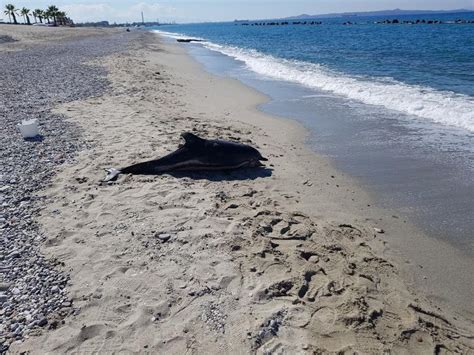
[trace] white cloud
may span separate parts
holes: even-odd
[[[175,8],[171,6],[154,3],[153,4],[142,2],[133,4],[127,7],[120,8],[116,8],[107,3],[89,4],[84,3],[65,5],[61,7],[76,23],[85,22],[108,21],[112,23],[115,22],[137,22],[141,21],[141,12],[143,12],[145,17],[145,21],[155,21],[158,19],[163,22],[173,20],[176,12]]]
[[[176,14],[176,9],[173,7],[156,3],[154,4],[150,4],[142,2],[129,7],[128,12],[132,14],[135,13],[141,14],[142,10],[146,18],[145,20],[151,21],[155,21],[156,19],[163,18],[168,18]]]
[[[110,17],[116,10],[107,4],[72,4],[70,5],[63,5],[62,8],[67,14],[70,17],[76,22],[97,21],[105,20]]]

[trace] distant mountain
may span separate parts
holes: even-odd
[[[407,10],[396,9],[392,10],[371,11],[367,12],[354,12],[334,13],[314,15],[303,14],[301,15],[288,17],[284,19],[298,19],[321,18],[331,18],[346,17],[350,17],[387,16],[415,15],[423,15],[446,14],[453,14],[458,13],[473,12],[474,10],[463,9],[447,10]]]

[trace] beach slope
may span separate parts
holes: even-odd
[[[106,68],[111,88],[103,95],[61,104],[54,111],[79,127],[90,148],[79,153],[73,163],[63,165],[42,195],[47,199],[38,220],[47,238],[41,251],[48,257],[58,260],[70,277],[69,285],[61,291],[68,294],[75,312],[55,328],[11,345],[11,353],[147,353],[350,353],[468,353],[474,349],[473,322],[441,308],[410,288],[400,275],[397,263],[383,254],[386,246],[379,233],[383,226],[372,220],[366,221],[352,213],[357,206],[352,183],[333,169],[328,162],[310,152],[301,143],[306,132],[294,123],[263,114],[255,107],[267,99],[235,81],[216,77],[206,73],[177,45],[165,44],[156,34],[143,32],[127,51],[112,55],[88,64]],[[228,172],[179,174],[155,176],[121,176],[116,183],[102,184],[103,168],[119,167],[161,156],[177,148],[182,142],[179,134],[190,131],[206,138],[228,139],[249,144],[259,149],[269,160],[266,168]]]

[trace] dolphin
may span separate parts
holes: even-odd
[[[248,145],[234,142],[219,140],[209,140],[201,138],[191,133],[187,132],[180,135],[186,143],[173,152],[159,159],[135,164],[130,166],[118,169],[106,169],[107,175],[103,181],[105,182],[115,180],[119,174],[134,174],[151,175],[160,174],[168,172],[202,170],[225,170],[263,166],[262,161],[268,161],[256,149]]]

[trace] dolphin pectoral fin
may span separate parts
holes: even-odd
[[[117,169],[111,168],[109,169],[105,169],[107,172],[107,174],[103,181],[106,182],[111,181],[115,181],[120,173],[121,173],[121,171]]]

